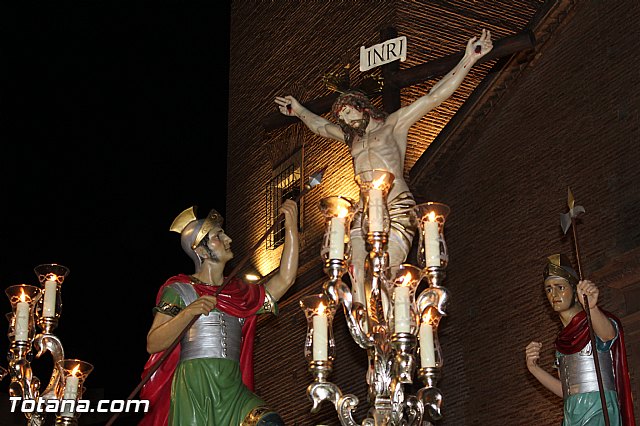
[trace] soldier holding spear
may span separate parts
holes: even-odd
[[[574,270],[565,256],[559,254],[551,256],[544,272],[544,289],[550,304],[561,320],[563,327],[555,342],[557,365],[559,369],[559,380],[538,365],[542,343],[531,341],[526,348],[526,365],[531,374],[545,387],[564,399],[564,409],[563,426],[610,425],[635,426],[622,324],[618,318],[598,306],[599,290],[592,281],[583,279],[575,226],[575,216],[585,210],[580,206],[574,206],[573,196],[569,190],[569,213],[563,216],[562,224],[564,232],[572,225],[579,273]]]

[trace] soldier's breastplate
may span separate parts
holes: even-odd
[[[214,311],[206,315],[202,315],[185,334],[181,341],[181,360],[186,360],[200,358],[226,358],[240,362],[240,351],[242,340],[242,324],[240,319],[219,311]]]
[[[242,327],[245,320],[219,311],[214,311],[206,315],[201,315],[181,339],[180,360],[186,360],[204,358],[222,358],[231,359],[239,362],[242,339]],[[199,297],[191,284],[183,283],[170,284],[180,295],[187,306]]]
[[[562,384],[564,399],[571,395],[592,392],[598,392],[599,390],[594,360],[590,341],[580,352],[559,357],[559,363],[560,377]],[[615,390],[615,384],[611,351],[597,352],[604,390]]]

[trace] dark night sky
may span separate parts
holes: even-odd
[[[180,272],[193,273],[193,265],[179,247],[179,235],[168,231],[171,221],[182,209],[198,204],[200,217],[213,207],[224,213],[228,98],[228,27],[230,6],[224,2],[196,1],[187,2],[91,1],[34,2],[18,1],[20,10],[4,7],[0,12],[0,76],[1,198],[4,224],[0,228],[0,282],[3,288],[20,283],[37,284],[33,267],[41,263],[60,263],[70,268],[70,274],[62,288],[63,314],[55,333],[62,339],[67,358],[78,358],[95,364],[85,386],[104,389],[106,398],[123,399],[136,387],[146,358],[145,341],[157,288],[170,276]],[[7,297],[0,296],[0,305],[6,313],[11,310]],[[8,340],[0,338],[0,355],[8,351]],[[0,333],[6,333],[7,321],[0,317]],[[8,379],[0,383],[0,391],[6,392]],[[48,364],[45,359],[33,361],[35,366]],[[6,357],[0,356],[0,365],[6,367]],[[43,373],[40,380],[48,381],[48,371]]]

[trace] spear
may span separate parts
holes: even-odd
[[[196,315],[192,319],[167,349],[165,349],[162,355],[150,369],[143,379],[129,395],[126,400],[133,399],[155,372],[171,353],[181,340],[184,335],[197,320],[201,315]],[[217,297],[225,287],[237,274],[276,227],[284,218],[284,212],[280,214],[273,224],[265,233],[254,245],[245,256],[233,269],[227,276],[214,294]],[[300,194],[293,200],[297,203],[312,189],[321,183],[326,167],[321,170],[311,175]],[[115,413],[106,424],[105,426],[111,426],[118,417],[120,413]]]
[[[569,187],[568,190],[568,202],[569,212],[561,214],[561,226],[565,235],[570,226],[572,229],[575,251],[578,269],[579,278],[582,282],[583,278],[576,224],[576,217],[581,213],[585,213],[584,207],[575,205],[575,199]],[[588,296],[584,293],[584,308],[588,324],[590,338],[595,367],[600,398],[605,424],[605,426],[609,426],[610,422],[605,397],[601,370],[597,353],[596,339],[592,324],[590,312]]]

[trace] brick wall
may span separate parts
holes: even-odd
[[[540,283],[546,254],[571,251],[571,241],[560,234],[559,215],[564,209],[568,185],[587,212],[580,224],[583,261],[587,272],[604,268],[613,257],[637,247],[640,236],[639,147],[639,74],[632,64],[638,64],[636,23],[639,17],[638,4],[629,0],[614,3],[588,2],[577,5],[531,67],[513,85],[488,116],[475,137],[438,172],[443,178],[433,182],[428,175],[419,178],[413,190],[421,199],[445,202],[453,208],[446,229],[451,259],[446,284],[452,295],[448,316],[442,321],[440,338],[446,363],[440,385],[445,395],[445,417],[439,425],[511,425],[558,424],[562,403],[535,383],[524,367],[523,347],[534,337],[544,343],[543,365],[552,364],[552,341],[560,326],[546,304]],[[379,43],[379,30],[389,24],[423,44],[410,58],[418,62],[455,51],[484,24],[481,18],[468,35],[454,25],[448,30],[460,33],[450,46],[430,51],[428,24],[435,17],[422,15],[419,2],[233,2],[232,9],[227,215],[228,229],[238,253],[245,251],[264,233],[264,184],[271,176],[270,143],[282,135],[281,130],[265,134],[259,121],[275,109],[274,96],[292,93],[302,100],[327,95],[321,76],[336,69],[346,55],[353,64],[359,46]],[[266,316],[259,319],[256,347],[256,391],[282,414],[288,425],[338,425],[333,408],[325,405],[319,414],[311,414],[305,391],[311,380],[302,352],[306,323],[298,302],[301,296],[320,292],[323,277],[318,256],[322,227],[317,205],[320,198],[329,195],[357,196],[347,147],[303,133],[306,175],[329,164],[323,186],[311,194],[303,205],[304,237],[301,272],[296,283],[281,303],[279,317]],[[340,312],[334,326],[339,350],[332,379],[346,393],[354,393],[361,401],[356,418],[363,419],[367,406],[364,378],[366,354],[352,342]],[[407,172],[454,111],[446,104],[412,129],[407,157]],[[261,248],[251,263],[267,271],[280,252],[268,253]],[[619,309],[617,290],[603,287],[603,306]],[[428,91],[430,83],[403,91],[403,105]],[[526,22],[516,22],[510,31],[497,32],[496,37],[524,29]],[[476,87],[473,74],[467,84]]]
[[[589,2],[578,4],[550,39],[541,54],[485,119],[482,131],[466,142],[465,149],[451,157],[437,182],[424,175],[415,189],[424,200],[442,201],[452,206],[446,233],[451,259],[448,271],[448,287],[453,295],[449,314],[442,326],[442,345],[447,364],[442,382],[448,412],[442,424],[515,425],[558,424],[562,416],[561,401],[542,388],[525,369],[523,349],[531,339],[543,341],[542,364],[552,371],[553,341],[561,326],[543,295],[541,275],[546,256],[561,251],[572,255],[572,239],[562,235],[558,216],[566,210],[568,186],[587,212],[577,224],[583,268],[587,277],[640,245],[640,170],[639,90],[640,76],[635,68],[640,61],[635,28],[640,12],[637,2],[625,1],[615,3]],[[637,365],[637,297],[633,306],[625,305],[615,283],[602,285],[602,306],[634,322],[627,344],[631,363]],[[638,393],[637,381],[632,371],[636,401]]]

